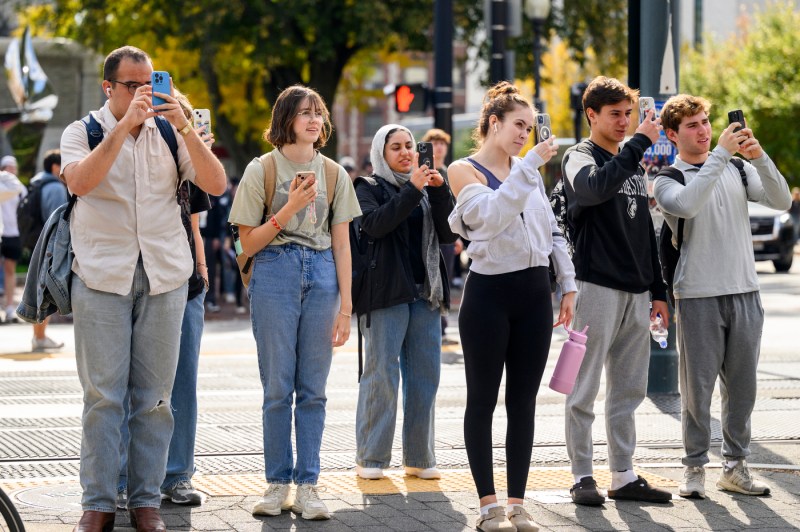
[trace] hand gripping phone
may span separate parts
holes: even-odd
[[[650,110],[655,108],[654,98],[650,97],[639,97],[639,123],[641,124],[645,119],[647,114]],[[655,120],[655,114],[654,117]]]
[[[419,142],[417,145],[417,151],[419,155],[418,160],[418,166],[427,165],[429,169],[434,169],[433,156],[433,144],[430,142]]]
[[[535,122],[536,140],[537,144],[547,140],[552,136],[550,116],[544,112],[536,115]]]
[[[733,110],[728,113],[729,124],[737,122],[741,125],[736,127],[733,131],[737,132],[747,125],[745,121],[744,115],[742,110]]]
[[[153,93],[158,92],[171,95],[172,94],[171,89],[170,76],[168,72],[164,71],[153,71],[151,77],[151,84]],[[167,102],[154,94],[152,97],[152,104],[154,108]]]
[[[205,126],[206,128],[205,132],[210,132],[210,123],[211,117],[209,109],[194,109],[192,113],[194,123],[194,127],[197,128]]]

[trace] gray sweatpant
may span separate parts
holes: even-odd
[[[757,369],[764,316],[759,291],[746,293],[704,298],[677,299],[677,336],[680,359],[680,385],[682,409],[681,416],[685,455],[682,461],[685,466],[701,466],[709,462],[708,456],[711,434],[711,419],[710,406],[717,376],[720,376],[721,410],[721,424],[723,433],[722,454],[729,459],[738,459],[750,455],[751,417],[757,393]]]
[[[573,390],[566,400],[566,442],[573,475],[591,475],[593,451],[592,436],[592,424],[594,420],[594,402],[598,394],[602,369],[606,369],[606,388],[605,407],[609,465],[612,471],[633,469],[632,458],[636,443],[635,420],[634,412],[646,396],[649,361],[649,293],[633,294],[578,280],[578,293],[573,328],[580,330],[589,325],[586,353]]]

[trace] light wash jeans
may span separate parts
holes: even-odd
[[[293,481],[297,484],[316,484],[320,469],[320,450],[325,418],[326,395],[325,389],[332,359],[332,337],[333,323],[338,309],[339,293],[335,267],[331,250],[317,251],[295,243],[279,246],[268,246],[255,255],[253,275],[248,287],[253,331],[257,346],[259,369],[264,392],[262,412],[265,470],[267,483],[287,484]],[[292,407],[293,401],[297,457],[295,463],[292,448]]]
[[[181,322],[186,301],[186,284],[170,292],[153,296],[149,295],[149,282],[140,261],[134,275],[131,292],[124,296],[90,289],[74,274],[71,288],[78,374],[84,393],[80,471],[80,480],[83,491],[82,506],[84,511],[114,512],[116,508],[117,481],[120,469],[120,429],[123,420],[125,396],[130,395],[129,496],[128,508],[159,507],[161,502],[160,486],[164,477],[169,443],[173,428],[170,400],[177,365]]]
[[[171,397],[174,422],[174,428],[169,447],[166,476],[160,487],[165,490],[174,487],[178,482],[190,480],[195,472],[194,460],[197,420],[197,380],[200,345],[204,324],[204,308],[205,288],[202,293],[187,301],[182,321],[178,364]],[[129,402],[125,401],[125,415],[121,429],[121,464],[118,489],[127,489],[127,460],[129,436],[128,426]]]
[[[434,450],[434,420],[435,400],[440,377],[441,341],[440,314],[438,310],[431,310],[423,299],[409,303],[371,311],[371,326],[366,329],[366,316],[360,316],[360,326],[365,338],[365,363],[360,383],[356,422],[357,464],[363,467],[386,468],[390,465],[396,418],[399,380],[402,375],[403,393],[403,430],[402,434],[403,464],[410,467],[427,468],[436,466]]]

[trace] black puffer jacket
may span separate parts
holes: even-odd
[[[419,297],[413,274],[409,256],[409,230],[407,219],[423,198],[423,194],[409,182],[398,189],[376,174],[370,178],[357,178],[355,182],[356,194],[363,214],[353,222],[360,227],[364,235],[374,239],[368,270],[354,279],[352,290],[354,311],[360,315],[370,311],[410,302]],[[447,218],[454,206],[450,191],[446,184],[439,187],[427,187],[427,191],[439,244],[453,243],[457,237],[450,229]],[[445,305],[449,306],[449,283],[443,258],[440,253],[439,268],[442,276]]]

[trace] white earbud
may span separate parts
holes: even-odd
[[[495,123],[494,126],[494,133],[497,134],[498,132],[497,123]]]
[[[110,95],[110,88],[108,88],[106,89],[106,93],[110,98],[111,93]]]

